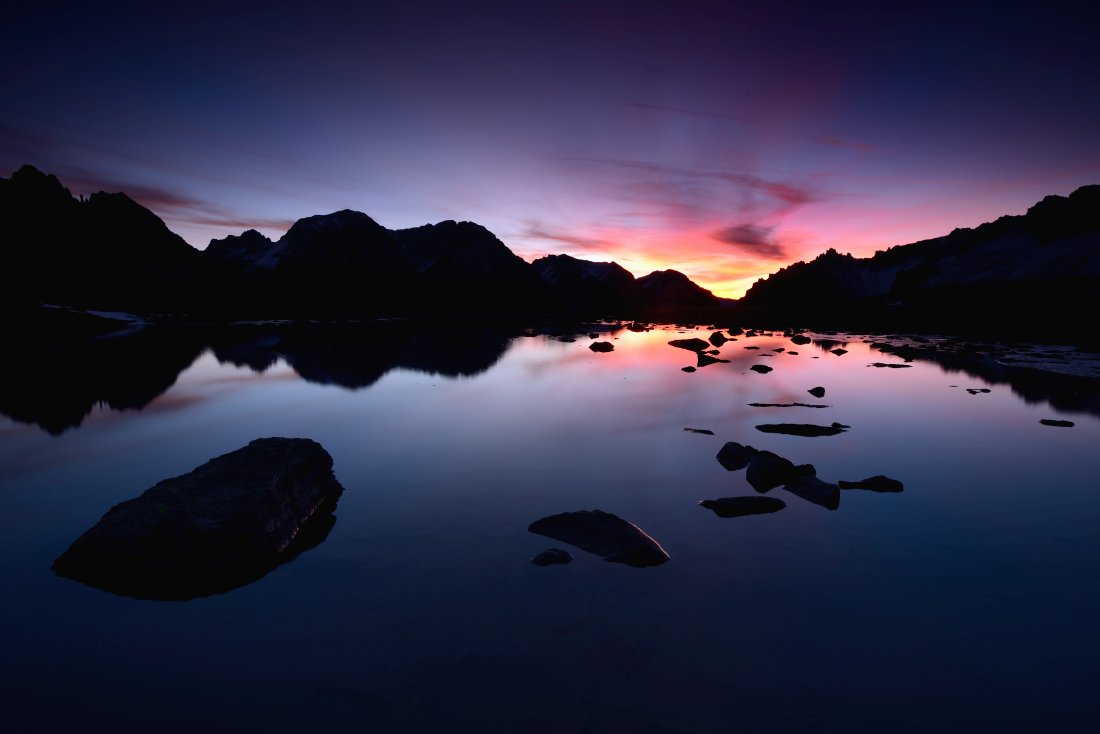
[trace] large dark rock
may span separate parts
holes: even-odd
[[[714,347],[720,347],[730,339],[725,334],[720,331],[716,331],[707,339]]]
[[[332,511],[342,490],[333,473],[331,456],[318,444],[310,439],[268,438],[254,440],[245,447],[213,459],[186,474],[160,482],[136,498],[116,505],[52,564],[57,574],[116,594],[148,599],[184,599],[224,592],[259,579],[269,571],[323,540],[335,521]]]
[[[877,475],[858,481],[847,481],[841,480],[838,484],[841,489],[863,489],[878,492],[885,492],[894,493],[903,491],[903,483],[897,480],[881,475]]]
[[[825,388],[821,386],[817,386],[806,391],[813,396],[819,399],[824,397],[825,393]]]
[[[698,503],[703,507],[711,510],[720,517],[727,518],[773,513],[785,508],[787,503],[777,498],[758,496],[745,496],[741,497],[734,497],[703,500]]]
[[[750,366],[750,370],[763,374],[770,372],[773,368],[766,365],[755,364],[755,365]]]
[[[612,514],[598,510],[569,512],[545,517],[531,524],[528,530],[575,546],[598,555],[609,561],[639,567],[656,566],[670,559],[667,552],[652,538],[636,526]]]
[[[594,352],[598,352],[605,353],[614,351],[614,346],[611,342],[603,341],[598,341],[590,344],[589,349]]]
[[[812,424],[800,424],[782,423],[780,424],[764,424],[756,426],[757,430],[768,433],[775,433],[807,437],[816,437],[837,435],[844,432],[846,427],[841,424],[835,423],[830,426],[823,426]]]

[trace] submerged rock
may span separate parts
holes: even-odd
[[[844,432],[848,427],[838,423],[827,426],[808,424],[780,423],[782,424],[767,424],[757,425],[756,429],[763,432],[808,437],[816,437],[837,435]]]
[[[683,430],[686,432],[697,433],[695,434],[711,435],[711,436],[715,435],[714,432],[708,429],[701,429],[685,427]]]
[[[736,442],[727,442],[717,453],[716,458],[721,465],[729,471],[735,471],[745,468],[759,452],[751,446],[747,446]]]
[[[139,598],[180,600],[224,592],[251,582],[323,540],[335,522],[332,512],[342,489],[332,471],[332,457],[317,443],[308,439],[266,438],[254,440],[243,448],[215,458],[184,475],[161,481],[136,498],[116,505],[54,562],[53,569],[60,575],[114,593]]]
[[[766,492],[778,486],[784,485],[798,477],[805,476],[816,476],[816,470],[811,464],[795,465],[787,459],[768,451],[758,451],[747,466],[746,479],[751,486],[759,492]]]
[[[992,389],[986,388],[967,388],[966,390],[970,395],[983,394],[990,393]]]
[[[831,406],[824,404],[809,404],[798,402],[792,403],[752,403],[746,404],[750,407],[764,407],[779,408],[796,407],[819,408],[827,408]]]
[[[531,524],[528,530],[575,546],[598,555],[608,561],[622,563],[637,567],[657,566],[669,560],[667,552],[652,538],[636,526],[613,514],[598,510],[563,513],[543,518]]]
[[[785,508],[787,503],[777,498],[760,496],[743,496],[741,497],[733,497],[703,500],[699,502],[700,506],[711,510],[720,517],[727,518],[773,513]]]
[[[589,345],[589,349],[595,352],[610,352],[614,350],[614,346],[612,343],[605,341],[598,341]]]
[[[700,351],[697,355],[697,368],[719,363],[729,363],[730,360],[726,360],[711,356]]]
[[[698,338],[691,338],[687,339],[678,339],[669,341],[668,344],[675,347],[685,349],[691,351],[699,352],[707,349],[711,346],[709,342]]]
[[[562,549],[553,548],[542,551],[531,559],[532,563],[538,566],[546,566],[560,564],[566,564],[572,562],[572,556],[566,551]]]
[[[1075,423],[1071,421],[1051,419],[1040,419],[1040,423],[1043,425],[1057,427],[1074,427]]]
[[[761,365],[753,365],[749,368],[753,371],[763,374],[770,372],[773,368],[765,365]]]
[[[814,476],[799,476],[783,485],[785,490],[805,500],[831,510],[838,509],[840,502],[840,487],[836,484],[826,482]]]
[[[838,482],[840,489],[862,489],[877,492],[885,492],[894,493],[903,491],[903,483],[897,480],[881,475],[877,475],[857,481],[846,481],[842,480]]]
[[[817,386],[806,391],[813,396],[819,399],[824,397],[825,393],[825,388],[821,386]]]

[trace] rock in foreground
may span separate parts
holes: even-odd
[[[711,510],[720,517],[727,518],[773,513],[785,508],[787,503],[777,498],[758,496],[743,496],[737,497],[720,498],[712,500],[703,500],[698,503],[703,507]]]
[[[160,482],[136,498],[114,506],[52,564],[58,574],[110,592],[138,598],[180,600],[224,592],[259,579],[274,568],[324,540],[335,521],[332,511],[342,490],[333,473],[331,456],[317,443],[309,439],[269,438],[254,440],[245,447],[213,459],[186,474]]]
[[[613,514],[597,510],[562,513],[542,518],[529,526],[528,531],[564,542],[600,556],[605,560],[640,567],[656,566],[669,560],[667,552],[652,538],[636,526]]]

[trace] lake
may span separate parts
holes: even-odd
[[[697,355],[667,341],[711,336],[712,330],[661,326],[638,332],[605,323],[560,338],[478,328],[364,337],[348,330],[251,328],[140,334],[70,350],[7,354],[0,394],[0,560],[4,729],[11,732],[106,731],[654,732],[664,734],[752,732],[1096,731],[1100,725],[1100,401],[1092,368],[1070,349],[1034,346],[994,359],[978,347],[945,359],[936,340],[813,334],[808,345],[771,331],[722,344],[718,362],[687,373]],[[53,574],[51,563],[114,504],[264,436],[309,437],[327,448],[342,486],[334,527],[322,543],[252,583],[221,594],[176,602],[117,596]],[[727,471],[714,457],[731,440],[811,465],[827,483],[884,475],[905,483],[899,494],[845,488],[835,511],[775,488],[787,507],[771,514],[721,519],[699,500],[756,495],[743,470]],[[670,561],[647,569],[624,566],[527,530],[547,514],[602,509],[637,525],[667,549]],[[836,435],[812,437],[761,432],[755,426],[779,423],[848,426]],[[551,546],[570,550],[572,563],[539,568],[529,559]],[[612,353],[593,353],[588,330],[614,345]],[[828,405],[754,408],[750,403]],[[1042,425],[1042,419],[1073,421],[1072,427]]]

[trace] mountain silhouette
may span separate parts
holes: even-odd
[[[743,318],[774,322],[851,329],[983,331],[1073,332],[1068,322],[1076,314],[1090,313],[1100,294],[1100,185],[1077,188],[1069,197],[1048,196],[1021,215],[1003,217],[972,229],[957,229],[946,236],[891,248],[868,258],[856,258],[831,249],[809,262],[798,262],[756,282],[738,304]]]
[[[94,194],[87,199],[76,199],[56,178],[25,165],[9,179],[0,179],[0,213],[7,231],[9,260],[3,276],[5,305],[48,303],[88,309],[119,310],[214,321],[250,319],[327,319],[455,314],[504,315],[558,312],[596,316],[609,310],[625,316],[643,312],[720,311],[730,305],[671,270],[637,279],[615,263],[590,263],[565,256],[552,256],[528,265],[485,227],[472,222],[446,221],[403,230],[389,230],[361,212],[346,210],[300,219],[275,242],[254,229],[212,241],[200,252],[170,231],[156,215],[123,194]]]

